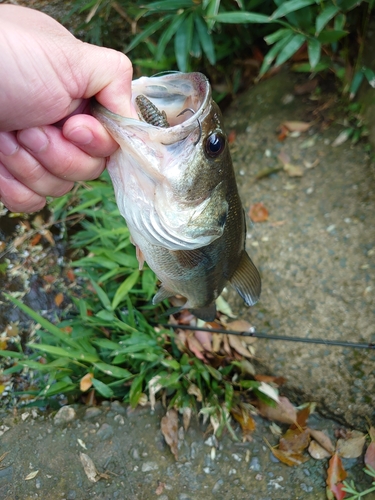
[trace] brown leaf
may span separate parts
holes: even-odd
[[[52,234],[50,230],[44,229],[46,230],[41,231],[41,233],[46,240],[53,246],[55,245],[55,242]]]
[[[66,273],[67,277],[70,280],[68,281],[74,282],[75,280],[75,275],[73,270],[72,269],[68,269]]]
[[[260,401],[258,408],[259,412],[262,416],[271,420],[275,420],[283,423],[292,424],[296,422],[297,412],[295,408],[289,400],[289,399],[283,396],[279,396],[279,401],[276,405],[276,407],[272,407]]]
[[[307,423],[307,420],[310,415],[314,411],[315,407],[315,403],[307,403],[303,408],[299,410],[297,414],[296,427],[305,428]]]
[[[304,132],[308,130],[313,124],[313,122],[293,121],[284,121],[281,125],[285,127],[291,132]]]
[[[283,385],[286,381],[287,380],[283,377],[279,377],[275,376],[263,375],[259,374],[254,377],[257,381],[262,381],[268,383],[273,383],[279,386]]]
[[[362,453],[365,442],[366,436],[362,433],[358,431],[353,431],[348,434],[348,439],[344,439],[340,438],[337,443],[337,453],[343,458],[358,458]]]
[[[5,333],[7,337],[16,337],[19,333],[19,331],[18,322],[10,322],[6,327],[5,329]]]
[[[248,411],[244,407],[240,406],[236,406],[231,409],[231,414],[236,421],[238,421],[241,427],[244,437],[247,437],[255,430],[256,424],[253,418]]]
[[[253,327],[252,326],[248,321],[244,320],[235,320],[230,322],[226,323],[225,327],[226,329],[240,332],[249,332],[251,331]]]
[[[46,283],[51,284],[55,282],[56,280],[56,276],[52,275],[46,275],[42,277],[44,278],[43,279]]]
[[[243,356],[248,358],[252,358],[253,356],[252,355],[244,344],[241,338],[235,335],[228,335],[228,337],[229,345],[237,352]]]
[[[310,442],[310,434],[308,429],[301,430],[297,428],[294,429],[290,428],[286,432],[280,439],[279,446],[279,450],[287,452],[300,453],[308,447]]]
[[[345,498],[345,494],[342,490],[343,485],[341,481],[345,480],[347,476],[345,469],[343,468],[341,459],[337,453],[335,453],[330,460],[328,469],[327,474],[327,478],[326,483],[328,488],[335,496],[336,500],[341,500]]]
[[[55,297],[54,301],[57,307],[59,307],[62,303],[64,299],[64,295],[60,292],[61,293],[58,293]]]
[[[330,438],[322,431],[321,431],[314,429],[309,428],[309,430],[311,437],[331,455],[335,452],[335,448]]]
[[[178,459],[178,414],[176,410],[170,408],[166,414],[161,420],[161,431],[164,437],[166,442],[169,446],[173,455],[177,461]]]
[[[314,458],[318,460],[329,458],[332,454],[329,452],[316,441],[315,440],[311,440],[308,450],[309,454]]]
[[[204,349],[205,350],[209,352],[212,352],[212,333],[206,331],[196,330],[195,331],[195,337],[200,343]]]
[[[32,246],[35,246],[40,242],[41,238],[41,234],[40,233],[36,234],[30,241],[30,245]]]
[[[79,457],[84,469],[84,471],[89,480],[95,483],[96,482],[100,479],[100,476],[92,460],[89,456],[84,453],[80,452]]]
[[[190,333],[186,335],[186,339],[188,346],[189,350],[199,359],[203,361],[206,361],[204,354],[203,354],[205,350],[202,345],[197,339],[194,335],[193,333]]]
[[[235,130],[231,130],[228,134],[228,135],[227,139],[229,144],[231,144],[235,142],[236,138],[236,132]]]
[[[261,202],[251,205],[249,212],[249,216],[254,223],[259,222],[264,222],[268,220],[269,214],[268,210],[262,202]]]
[[[85,376],[84,375],[80,381],[80,390],[83,392],[87,391],[90,387],[91,389],[93,382],[92,384],[93,374],[91,373],[87,373]]]
[[[282,142],[283,141],[285,140],[289,133],[288,128],[283,125],[282,124],[279,128],[279,132],[277,137],[278,141]]]
[[[222,343],[223,337],[223,335],[218,333],[213,333],[212,336],[212,351],[215,353],[219,352]]]
[[[286,171],[290,177],[302,177],[303,175],[303,171],[302,167],[290,163],[286,163],[285,165],[284,163],[284,171]]]
[[[369,466],[375,469],[375,443],[373,440],[369,445],[366,451],[364,459],[364,462],[366,466]]]
[[[278,449],[272,448],[271,450],[274,456],[283,463],[284,463],[289,466],[294,466],[299,465],[309,460],[309,457],[303,455],[299,453],[289,453]]]

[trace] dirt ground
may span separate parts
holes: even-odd
[[[374,342],[374,180],[370,172],[370,159],[364,144],[331,146],[344,126],[335,124],[325,127],[328,118],[311,115],[317,106],[304,97],[293,97],[294,82],[288,74],[281,74],[259,85],[240,97],[226,114],[227,129],[235,139],[232,144],[233,156],[242,198],[246,211],[255,203],[262,202],[269,212],[269,220],[249,226],[247,248],[262,273],[263,291],[261,301],[253,309],[244,309],[234,294],[230,294],[230,301],[241,317],[248,319],[261,331],[282,335],[365,342]],[[46,415],[36,410],[2,414],[0,425],[2,459],[0,473],[0,499],[105,499],[145,500],[156,498],[163,500],[254,499],[264,500],[325,499],[327,460],[310,460],[298,467],[289,467],[275,460],[268,447],[266,440],[272,445],[278,441],[270,430],[270,422],[257,417],[257,426],[252,443],[242,443],[240,431],[236,429],[239,441],[235,441],[227,434],[218,441],[206,432],[207,427],[195,419],[187,433],[180,429],[179,461],[175,461],[161,434],[160,418],[166,411],[159,405],[154,413],[149,407],[132,410],[117,403],[105,403],[97,408],[74,407],[71,420],[56,422],[53,415]],[[366,417],[374,423],[374,355],[372,351],[289,342],[257,340],[256,355],[263,372],[287,377],[286,393],[295,404],[310,401],[317,401],[317,413],[310,417],[309,426],[324,429],[332,436],[342,424],[364,429],[367,424]],[[284,120],[315,121],[307,132],[278,140],[277,129]],[[362,490],[369,487],[370,479],[362,473],[362,458],[343,460],[350,479],[354,479]],[[288,154],[292,165],[300,168],[301,177],[292,177],[282,170],[256,181],[255,176],[264,170],[284,167],[278,156],[283,150],[283,162]],[[83,465],[82,452],[92,460],[99,474],[95,483],[89,479]]]

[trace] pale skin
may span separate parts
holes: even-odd
[[[48,16],[35,10],[13,5],[0,5],[0,199],[9,210],[19,212],[35,212],[45,205],[47,196],[58,197],[68,192],[73,186],[75,181],[93,179],[99,176],[105,167],[106,158],[119,147],[102,126],[89,112],[89,99],[94,96],[103,106],[123,116],[137,116],[130,102],[131,92],[132,66],[128,58],[120,52],[84,43],[78,40],[60,24]]]

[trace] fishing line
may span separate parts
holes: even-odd
[[[341,341],[320,339],[321,338],[312,338],[296,337],[263,333],[264,332],[246,331],[239,331],[200,327],[196,326],[172,324],[168,323],[160,323],[152,322],[153,326],[159,326],[164,328],[181,329],[183,330],[200,331],[233,335],[263,339],[284,341],[308,343],[313,344],[319,344],[331,346],[336,346],[352,348],[357,348],[375,350],[375,343],[362,343]]]

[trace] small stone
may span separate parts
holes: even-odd
[[[249,468],[252,470],[257,472],[261,470],[261,466],[258,457],[253,457],[250,462]]]
[[[132,452],[131,450],[131,455],[134,460],[140,460],[140,456],[139,451],[137,448],[133,448]]]
[[[120,425],[124,425],[125,423],[124,417],[120,414],[118,414],[114,417],[114,421],[118,423]]]
[[[142,464],[142,469],[141,467],[142,472],[149,472],[154,470],[158,470],[159,468],[158,464],[156,462],[152,462],[150,461]]]
[[[56,414],[54,417],[54,421],[55,425],[60,425],[68,423],[72,421],[76,418],[76,413],[73,407],[69,406],[63,406]]]
[[[111,402],[111,410],[118,414],[125,415],[126,415],[127,411],[126,407],[116,400],[116,401]]]
[[[243,461],[242,460],[241,456],[235,453],[233,453],[232,456],[235,461],[239,462]]]
[[[313,487],[312,486],[308,486],[304,483],[301,483],[301,488],[304,492],[309,493],[313,491]]]
[[[108,424],[104,423],[100,428],[97,433],[97,434],[103,442],[104,441],[110,439],[113,435],[114,434],[113,427]]]
[[[219,491],[224,483],[223,479],[219,479],[215,484],[213,488],[212,489],[212,493],[216,493],[219,492]]]
[[[235,468],[233,468],[229,470],[228,474],[229,476],[234,475],[238,472],[237,471]]]
[[[85,414],[84,418],[85,420],[94,418],[99,416],[102,412],[99,408],[95,407],[89,407],[91,408],[87,408]]]

